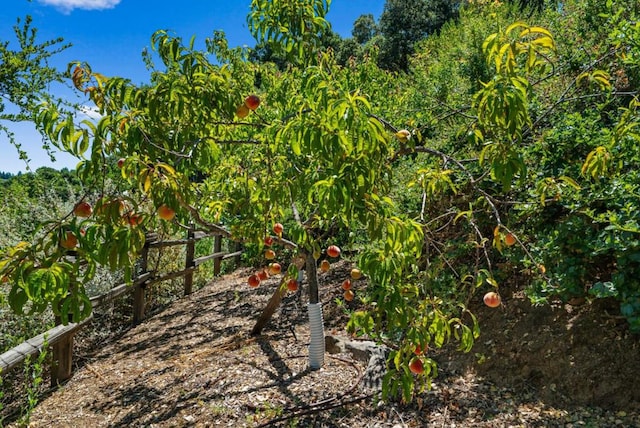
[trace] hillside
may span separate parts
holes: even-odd
[[[423,393],[411,407],[395,403],[375,403],[357,382],[366,364],[341,354],[327,355],[325,367],[318,371],[307,370],[308,332],[304,302],[296,295],[290,295],[260,338],[247,335],[273,289],[275,279],[255,290],[247,288],[245,269],[220,278],[190,296],[180,300],[120,336],[96,343],[90,339],[99,335],[88,332],[79,337],[80,366],[72,380],[42,400],[33,414],[31,427],[199,426],[325,426],[329,427],[430,426],[491,427],[502,426],[640,426],[640,394],[636,387],[640,370],[638,337],[629,335],[624,322],[586,304],[579,306],[532,307],[520,294],[505,295],[503,307],[493,310],[479,306],[475,308],[484,332],[470,354],[435,352],[441,371],[431,391]],[[346,262],[320,277],[327,333],[341,335],[346,316],[334,301],[340,294],[339,279],[346,274]]]

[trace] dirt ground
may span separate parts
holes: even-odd
[[[72,379],[43,398],[31,416],[31,427],[257,427],[261,426],[352,427],[640,427],[640,377],[639,338],[628,333],[624,321],[615,316],[615,306],[567,305],[532,307],[521,294],[504,295],[501,309],[473,308],[481,323],[482,335],[469,355],[440,350],[434,356],[441,368],[432,390],[421,395],[410,405],[375,401],[359,382],[367,363],[352,360],[349,355],[327,355],[322,370],[308,370],[308,333],[306,303],[301,294],[290,294],[260,337],[248,335],[278,281],[272,278],[255,290],[246,285],[247,270],[242,269],[218,279],[188,297],[180,299],[137,326],[114,334],[84,333],[77,337],[78,367]],[[344,261],[320,277],[326,333],[344,335],[345,313],[334,300],[342,294],[339,285],[349,269]],[[96,321],[93,329],[117,330]]]

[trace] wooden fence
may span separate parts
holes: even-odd
[[[184,295],[191,294],[193,286],[193,276],[198,266],[210,260],[214,261],[214,274],[220,274],[222,261],[233,257],[238,264],[242,251],[238,242],[234,252],[222,251],[222,236],[214,234],[208,234],[189,229],[185,239],[169,240],[159,240],[156,234],[148,234],[146,242],[141,255],[139,273],[131,284],[120,284],[104,294],[90,298],[93,309],[97,308],[127,293],[133,293],[133,323],[137,324],[145,318],[145,288],[156,283],[184,276]],[[73,361],[73,346],[75,334],[92,319],[92,315],[77,323],[70,323],[66,325],[57,325],[53,328],[24,342],[0,355],[0,373],[4,374],[9,370],[23,363],[27,357],[38,354],[46,343],[52,351],[51,383],[54,386],[72,377]],[[149,250],[181,245],[186,245],[185,267],[181,270],[159,274],[155,271],[148,270]],[[214,236],[214,244],[213,253],[195,258],[195,246],[197,241]]]

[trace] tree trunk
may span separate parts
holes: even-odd
[[[282,301],[288,290],[285,284],[286,275],[280,282],[263,311],[258,319],[251,332],[251,335],[260,335],[262,331]],[[316,299],[317,301],[317,279],[314,274]],[[300,263],[296,261],[296,265],[299,270],[302,269],[304,263]],[[314,259],[310,256],[306,256],[311,258],[312,261]],[[314,263],[314,273],[315,271],[315,261]],[[308,257],[307,260],[307,267],[308,265]]]
[[[316,261],[312,254],[308,254],[306,257],[306,275],[309,286],[309,303],[315,304],[319,302],[318,281],[317,276],[317,272]]]
[[[280,282],[263,311],[258,319],[251,332],[251,335],[260,335],[262,331],[276,310],[279,306],[284,296],[287,292],[287,287],[284,286],[284,279],[280,281]]]

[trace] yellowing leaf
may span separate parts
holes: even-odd
[[[145,175],[143,187],[144,192],[147,193],[149,192],[151,185],[151,178],[150,174],[146,173]]]
[[[175,169],[169,165],[165,163],[158,163],[157,166],[157,168],[162,169],[164,169],[168,175],[173,176],[177,175],[176,174]]]

